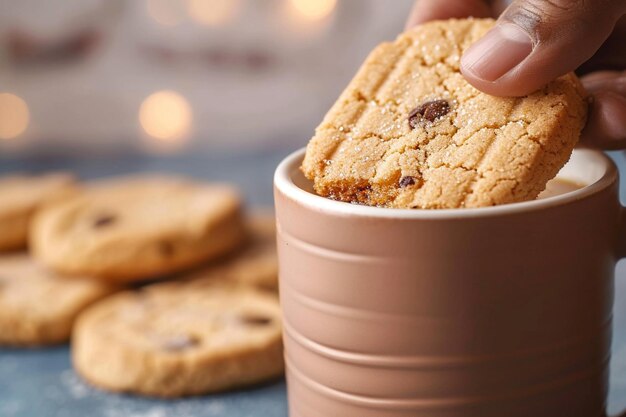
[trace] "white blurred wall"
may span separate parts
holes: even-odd
[[[68,0],[59,3],[45,0],[0,0],[0,94],[9,93],[24,100],[30,113],[26,131],[13,138],[0,138],[0,152],[27,152],[66,149],[78,152],[83,150],[140,149],[155,151],[196,148],[249,148],[277,142],[305,142],[320,119],[372,47],[383,40],[393,39],[402,27],[413,0],[338,0],[335,6],[333,0]],[[18,115],[6,120],[11,111],[0,95],[0,137],[3,123],[18,123]],[[144,103],[148,96],[162,90],[174,92],[160,95]]]

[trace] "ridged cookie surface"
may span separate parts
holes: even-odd
[[[31,232],[31,247],[37,259],[54,270],[69,274],[88,275],[114,281],[134,281],[168,274],[225,254],[238,246],[244,237],[243,224],[240,213],[241,199],[234,187],[216,184],[205,184],[174,177],[141,176],[108,180],[92,186],[79,196],[48,207],[36,215]]]
[[[75,369],[89,382],[104,389],[160,397],[175,397],[201,394],[244,386],[279,377],[283,372],[280,307],[275,295],[228,285],[216,285],[206,281],[190,283],[169,283],[149,286],[140,291],[122,293],[96,304],[80,316],[73,334],[72,356]]]
[[[395,42],[381,44],[371,54],[319,126],[308,146],[302,169],[306,177],[313,181],[317,194],[338,200],[378,206],[405,208],[448,208],[488,206],[534,199],[570,157],[586,118],[586,103],[581,85],[574,74],[568,74],[555,80],[542,89],[526,97],[510,98],[495,97],[482,93],[466,82],[459,69],[460,59],[464,50],[494,26],[491,19],[465,19],[429,22],[400,35]]]

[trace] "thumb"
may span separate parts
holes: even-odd
[[[489,94],[501,96],[519,96],[531,93],[559,76],[575,69],[593,55],[610,35],[616,22],[626,10],[626,0],[515,0],[500,17],[495,27],[465,52],[461,62],[461,70],[468,81],[477,88]]]

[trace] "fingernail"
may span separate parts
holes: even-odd
[[[461,62],[464,70],[485,81],[495,81],[504,75],[519,64],[532,52],[533,44],[530,36],[515,24],[506,23],[497,26],[491,30],[481,39],[470,47],[464,54]]]

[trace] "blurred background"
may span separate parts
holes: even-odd
[[[0,175],[20,171],[70,170],[85,179],[144,171],[166,171],[233,183],[241,188],[249,205],[272,205],[272,175],[277,163],[288,153],[305,145],[323,116],[372,47],[383,40],[392,39],[401,31],[413,0],[0,0]],[[147,417],[286,416],[285,386],[279,383],[239,392],[169,402],[107,394],[86,386],[71,369],[67,346],[42,350],[0,349],[0,417]]]
[[[0,172],[70,169],[85,179],[141,171],[165,170],[239,184],[251,204],[272,205],[271,177],[276,164],[289,152],[305,145],[322,117],[375,44],[394,38],[402,29],[413,0],[101,0],[65,0],[59,3],[45,0],[0,0]]]
[[[288,153],[305,145],[322,117],[375,44],[394,38],[401,30],[414,0],[0,0],[0,174],[19,171],[71,170],[86,179],[140,171],[166,170],[208,179],[233,182],[242,189],[251,205],[272,205],[272,174],[277,163]],[[148,401],[107,397],[87,390],[73,379],[64,347],[50,352],[0,352],[0,416],[59,415],[88,415],[96,403],[118,406],[105,416],[161,417],[173,415],[219,415],[200,401],[172,405],[172,415]],[[226,397],[225,401],[249,404],[249,415],[283,415],[285,390],[280,385],[272,397],[261,391],[243,397]],[[626,348],[622,346],[614,354],[610,412],[626,406],[626,364]],[[626,340],[626,326],[617,326],[616,340]],[[626,281],[621,279],[617,293],[626,293]],[[618,301],[618,311],[626,312],[626,301]],[[624,262],[617,275],[626,275]],[[11,384],[13,393],[3,390]]]
[[[80,157],[124,153],[167,155],[197,152],[251,151],[283,146],[290,149],[304,145],[315,127],[371,48],[382,40],[393,39],[402,28],[412,0],[335,0],[66,0],[59,2],[40,0],[0,0],[0,151],[1,155],[75,155]]]

